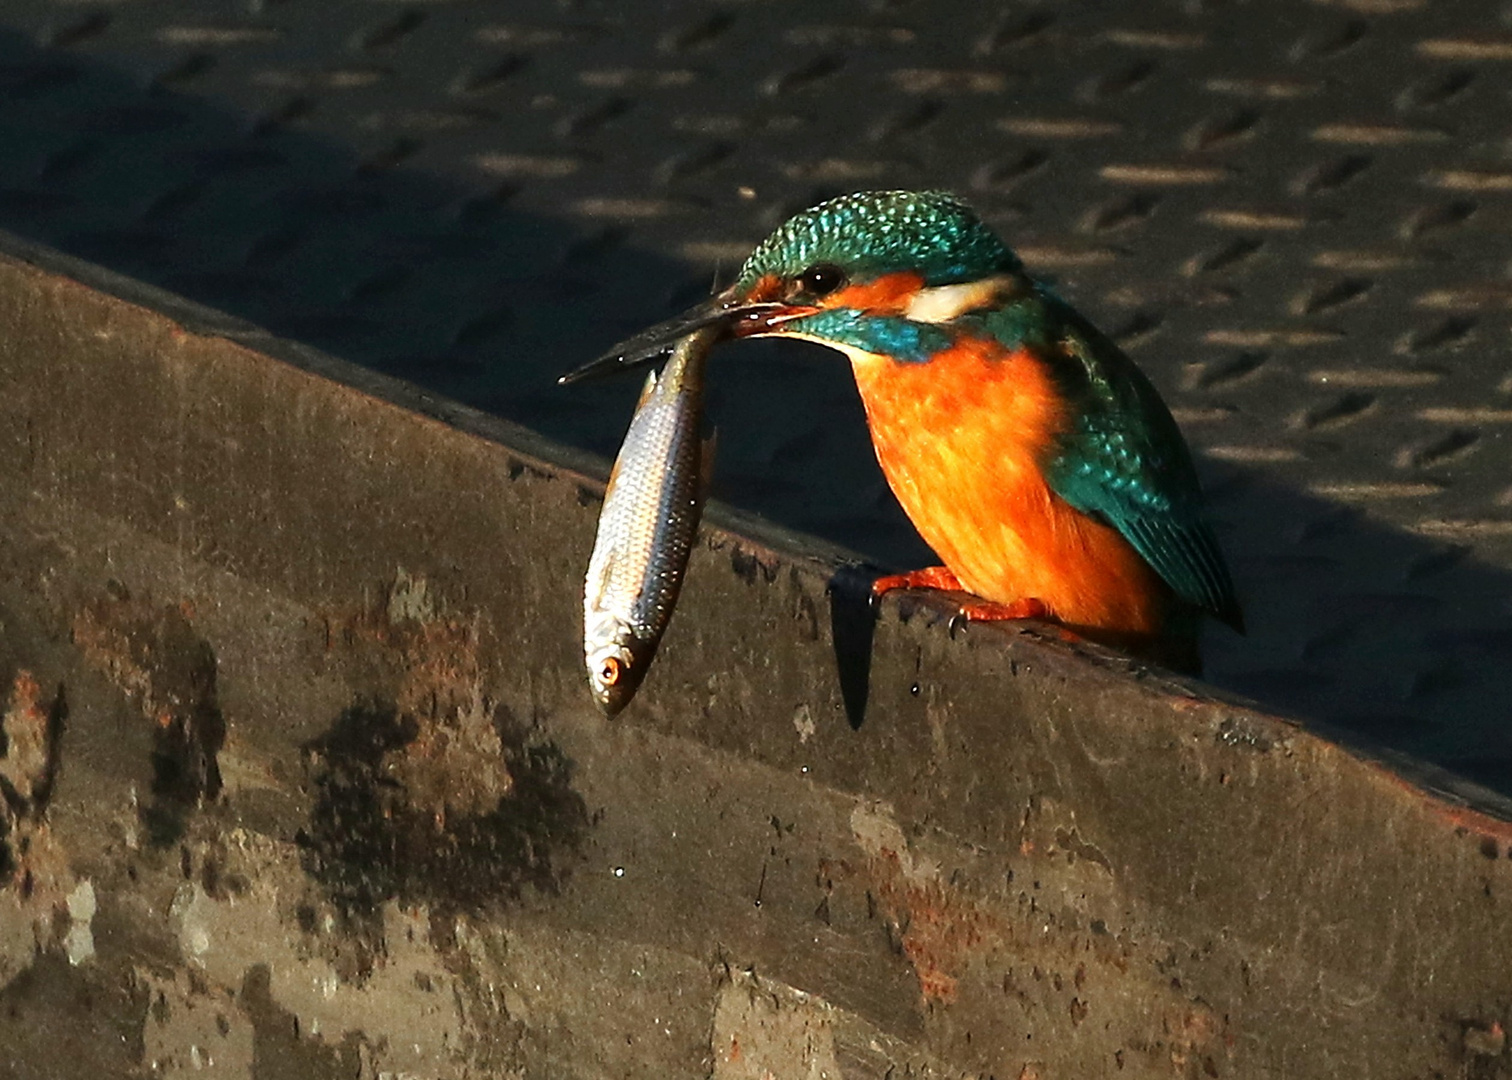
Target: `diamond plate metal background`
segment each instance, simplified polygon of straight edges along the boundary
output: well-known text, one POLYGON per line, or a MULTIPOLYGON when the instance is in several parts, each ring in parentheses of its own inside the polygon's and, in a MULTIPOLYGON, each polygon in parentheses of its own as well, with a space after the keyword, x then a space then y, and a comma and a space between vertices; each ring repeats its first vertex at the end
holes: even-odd
MULTIPOLYGON (((5 0, 0 18, 0 225, 521 422, 558 439, 611 455, 627 419, 634 386, 558 389, 552 378, 623 335, 699 297, 787 213, 834 193, 866 187, 950 187, 970 196, 1032 266, 1121 340, 1164 391, 1201 459, 1253 629, 1245 640, 1215 628, 1207 645, 1211 678, 1271 705, 1356 731, 1512 789, 1512 326, 1512 5, 1401 0, 1227 4, 792 2, 623 4, 447 1, 399 3, 5 0)), ((710 387, 721 439, 716 494, 737 506, 842 543, 881 563, 921 563, 927 556, 876 471, 847 369, 824 351, 755 343, 722 353, 710 387)))

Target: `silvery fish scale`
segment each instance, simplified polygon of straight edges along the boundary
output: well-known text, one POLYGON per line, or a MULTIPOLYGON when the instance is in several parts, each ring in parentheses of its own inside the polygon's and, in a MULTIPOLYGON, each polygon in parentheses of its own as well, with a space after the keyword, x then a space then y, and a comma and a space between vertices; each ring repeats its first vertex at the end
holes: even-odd
POLYGON ((584 653, 591 687, 597 701, 611 716, 627 704, 642 681, 675 607, 701 513, 705 453, 700 436, 704 360, 720 331, 711 327, 681 338, 660 374, 649 376, 610 476, 584 588, 584 653))

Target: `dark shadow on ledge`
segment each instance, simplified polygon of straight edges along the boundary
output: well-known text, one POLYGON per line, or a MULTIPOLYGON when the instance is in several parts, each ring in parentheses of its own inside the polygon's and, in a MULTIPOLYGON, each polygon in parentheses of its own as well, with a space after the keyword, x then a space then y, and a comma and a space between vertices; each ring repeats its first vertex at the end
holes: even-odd
MULTIPOLYGON (((679 309, 709 289, 708 272, 629 245, 612 221, 554 219, 515 210, 512 187, 427 175, 293 129, 286 114, 246 117, 6 31, 0 40, 0 227, 523 424, 552 439, 611 456, 627 421, 637 379, 563 389, 553 379, 632 330, 679 309)), ((1384 527, 1344 507, 1277 486, 1258 473, 1221 464, 1210 468, 1215 507, 1253 629, 1245 640, 1214 627, 1206 647, 1210 679, 1270 707, 1339 725, 1512 793, 1512 647, 1512 573, 1476 562, 1453 545, 1384 527)), ((710 387, 710 410, 722 438, 715 496, 773 521, 845 545, 881 566, 920 565, 930 557, 890 495, 871 456, 859 404, 844 363, 819 349, 756 342, 722 354, 710 387)), ((843 687, 853 723, 865 707, 865 681, 843 687)), ((691 214, 714 209, 694 196, 678 196, 691 214)), ((864 640, 845 624, 852 654, 864 640)))
POLYGON ((832 642, 836 673, 848 721, 854 730, 859 730, 864 720, 869 695, 872 652, 878 610, 872 596, 871 585, 879 573, 876 569, 860 565, 847 564, 836 568, 827 586, 830 604, 832 642))

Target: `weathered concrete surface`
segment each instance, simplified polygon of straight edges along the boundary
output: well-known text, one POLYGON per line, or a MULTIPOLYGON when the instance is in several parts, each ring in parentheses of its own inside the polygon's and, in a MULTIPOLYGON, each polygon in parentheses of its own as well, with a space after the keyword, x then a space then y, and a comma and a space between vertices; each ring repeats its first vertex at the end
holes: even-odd
POLYGON ((1315 734, 1099 654, 989 626, 952 638, 935 608, 889 601, 875 630, 865 722, 848 724, 835 655, 856 687, 856 617, 832 611, 822 554, 708 529, 661 657, 634 706, 612 724, 593 710, 580 674, 576 609, 599 491, 529 435, 36 251, 0 260, 0 660, 5 734, 0 772, 0 1061, 12 1076, 372 1077, 1488 1077, 1512 1075, 1503 1031, 1512 1018, 1512 827, 1492 796, 1474 808, 1420 769, 1388 769, 1315 734))

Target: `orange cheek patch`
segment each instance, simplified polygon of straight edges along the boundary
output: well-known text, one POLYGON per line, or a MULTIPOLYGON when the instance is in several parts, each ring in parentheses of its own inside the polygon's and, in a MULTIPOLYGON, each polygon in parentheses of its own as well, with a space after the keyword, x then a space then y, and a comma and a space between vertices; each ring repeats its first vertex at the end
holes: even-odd
POLYGON ((921 275, 911 272, 899 272, 885 275, 865 283, 848 286, 825 297, 820 301, 821 306, 828 308, 850 308, 888 314, 901 314, 912 297, 922 288, 924 283, 921 275))
POLYGON ((785 289, 785 284, 779 276, 772 274, 766 274, 757 281, 746 295, 745 299, 749 302, 765 302, 781 300, 785 289))

